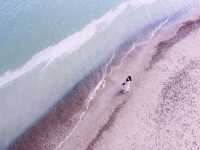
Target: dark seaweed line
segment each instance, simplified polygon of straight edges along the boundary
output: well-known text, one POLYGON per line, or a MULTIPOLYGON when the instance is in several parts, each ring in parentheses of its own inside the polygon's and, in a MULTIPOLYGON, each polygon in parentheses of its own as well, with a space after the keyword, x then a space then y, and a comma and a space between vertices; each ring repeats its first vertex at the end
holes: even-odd
POLYGON ((167 49, 168 50, 172 47, 177 43, 185 38, 194 31, 199 28, 200 28, 200 16, 198 19, 194 20, 188 21, 184 23, 183 24, 172 38, 168 39, 169 40, 161 41, 156 47, 156 52, 152 57, 148 67, 146 70, 150 70, 153 66, 155 64, 158 62, 159 62, 159 60, 163 58, 165 53, 167 53, 167 49))
POLYGON ((114 110, 110 116, 108 120, 103 126, 104 127, 100 128, 95 138, 89 143, 87 148, 85 149, 88 150, 93 150, 93 149, 95 145, 99 140, 102 136, 103 134, 104 133, 110 129, 113 125, 116 119, 118 114, 123 107, 126 103, 128 101, 124 101, 118 105, 114 110))

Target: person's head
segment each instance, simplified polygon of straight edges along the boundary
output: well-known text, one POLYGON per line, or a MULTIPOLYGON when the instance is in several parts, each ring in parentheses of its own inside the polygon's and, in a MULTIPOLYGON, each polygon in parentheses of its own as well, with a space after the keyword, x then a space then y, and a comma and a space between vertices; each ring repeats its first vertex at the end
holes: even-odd
POLYGON ((126 82, 131 81, 132 81, 132 80, 131 76, 128 76, 126 80, 126 82))
POLYGON ((122 85, 125 85, 125 83, 122 83, 122 85))
POLYGON ((127 81, 132 81, 132 77, 129 75, 127 79, 129 80, 127 81))

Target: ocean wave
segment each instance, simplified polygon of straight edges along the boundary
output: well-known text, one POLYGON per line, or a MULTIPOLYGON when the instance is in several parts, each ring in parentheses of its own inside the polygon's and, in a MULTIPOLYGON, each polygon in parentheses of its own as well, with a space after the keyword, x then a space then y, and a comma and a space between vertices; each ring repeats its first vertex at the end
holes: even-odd
MULTIPOLYGON (((43 50, 34 56, 22 67, 4 74, 0 78, 0 98, 2 101, 1 112, 4 116, 0 116, 0 118, 6 118, 2 126, 5 130, 0 130, 0 134, 8 136, 6 138, 0 137, 0 145, 4 145, 9 142, 21 133, 36 120, 39 118, 50 108, 64 95, 69 91, 65 90, 70 86, 72 87, 93 69, 99 65, 106 58, 110 57, 115 51, 125 40, 138 31, 145 28, 150 24, 162 22, 164 20, 186 6, 187 5, 180 3, 185 0, 178 0, 179 4, 176 9, 169 5, 165 5, 161 0, 131 1, 127 0, 117 7, 107 13, 102 17, 94 21, 78 32, 65 39, 56 45, 43 50), (18 81, 7 89, 5 85, 16 80, 18 81), (19 126, 18 131, 15 130, 15 126, 19 126), (18 121, 19 115, 22 120, 18 121), (74 83, 68 83, 69 80, 74 83), (9 119, 6 115, 11 116, 9 119), (20 77, 25 76, 24 79, 20 77), (4 141, 8 139, 10 141, 4 141)), ((90 94, 91 99, 95 95, 95 91, 90 94)), ((173 0, 166 0, 172 4, 173 0)))
POLYGON ((35 55, 26 63, 20 68, 19 68, 15 70, 6 71, 3 75, 0 76, 0 87, 4 86, 6 84, 15 80, 26 73, 32 70, 36 67, 41 64, 44 64, 43 71, 47 67, 56 59, 61 57, 65 54, 70 54, 74 51, 78 49, 85 43, 91 39, 94 35, 104 31, 113 21, 118 16, 126 9, 131 5, 131 6, 135 6, 136 8, 140 6, 149 3, 151 3, 156 0, 146 0, 144 1, 127 1, 123 3, 116 8, 106 13, 105 15, 98 19, 93 21, 80 31, 75 33, 54 46, 51 46, 41 51, 35 55))

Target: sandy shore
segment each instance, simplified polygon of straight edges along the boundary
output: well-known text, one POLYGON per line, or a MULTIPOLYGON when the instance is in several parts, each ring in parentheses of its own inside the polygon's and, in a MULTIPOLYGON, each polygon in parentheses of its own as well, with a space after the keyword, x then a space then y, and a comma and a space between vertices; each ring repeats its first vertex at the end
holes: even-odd
POLYGON ((199 19, 196 23, 192 22, 188 22, 182 25, 176 33, 174 30, 168 30, 163 32, 141 49, 138 49, 139 53, 131 53, 119 69, 114 70, 107 79, 107 83, 105 88, 99 92, 97 96, 86 115, 76 130, 58 149, 65 150, 107 150, 111 149, 120 150, 168 149, 197 149, 200 145, 200 132, 198 131, 200 127, 200 111, 198 99, 200 95, 200 83, 198 80, 200 76, 200 51, 197 50, 200 48, 200 35, 199 24, 199 19), (132 86, 132 93, 125 95, 119 95, 118 92, 120 88, 119 86, 122 81, 128 74, 134 75, 134 83, 132 86), (160 43, 163 36, 168 39, 160 43))
MULTIPOLYGON (((200 149, 200 102, 198 101, 200 96, 200 49, 200 19, 193 21, 189 21, 180 25, 171 26, 165 29, 145 45, 137 48, 133 50, 119 67, 113 68, 111 73, 106 78, 106 82, 105 87, 99 90, 90 105, 86 113, 82 114, 81 120, 69 131, 62 126, 69 124, 60 122, 59 126, 65 130, 57 132, 52 128, 45 131, 51 131, 50 133, 46 132, 37 141, 37 136, 30 138, 31 134, 23 140, 14 145, 9 149, 22 150, 27 149, 28 146, 30 150, 112 150, 156 150, 160 149, 164 150, 171 149, 200 149), (119 94, 121 84, 128 75, 132 75, 134 79, 131 93, 123 95, 119 94), (52 141, 53 140, 60 144, 54 145, 50 143, 41 141, 52 141)), ((43 131, 39 129, 34 129, 38 132, 43 131)), ((69 117, 63 115, 62 119, 69 117)))

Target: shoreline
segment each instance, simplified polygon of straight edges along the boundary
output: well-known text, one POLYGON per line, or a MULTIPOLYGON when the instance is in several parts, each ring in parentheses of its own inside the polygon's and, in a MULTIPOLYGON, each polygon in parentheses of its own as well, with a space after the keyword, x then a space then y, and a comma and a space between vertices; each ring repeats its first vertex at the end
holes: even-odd
MULTIPOLYGON (((64 144, 61 150, 68 149, 87 149, 85 150, 101 149, 105 150, 110 149, 114 149, 112 148, 119 149, 121 147, 119 139, 122 139, 126 137, 121 137, 121 133, 123 135, 123 125, 124 127, 126 125, 122 122, 124 122, 125 118, 117 116, 122 110, 126 111, 124 107, 125 107, 125 105, 127 105, 125 101, 127 100, 130 101, 130 97, 134 96, 132 92, 128 97, 115 97, 115 101, 116 102, 112 101, 112 105, 113 105, 118 102, 118 104, 114 106, 116 107, 108 105, 110 106, 110 112, 104 120, 104 124, 103 121, 100 123, 99 127, 96 127, 96 130, 88 131, 84 131, 83 132, 84 128, 87 129, 87 125, 87 123, 82 123, 82 126, 86 125, 86 127, 83 127, 83 129, 78 129, 80 130, 76 131, 81 133, 75 133, 74 137, 71 138, 68 142, 64 144), (111 138, 109 135, 109 138, 105 140, 107 134, 111 133, 111 138), (116 123, 117 118, 118 120, 122 120, 121 124, 116 123), (92 136, 89 134, 93 134, 93 137, 89 141, 88 138, 92 136), (76 136, 80 136, 83 138, 76 138, 76 136), (123 108, 120 107, 123 103, 124 102, 123 108), (120 128, 116 126, 119 126, 122 125, 122 127, 120 128), (118 131, 119 133, 117 137, 117 135, 118 131), (114 143, 113 140, 116 139, 114 143), (109 148, 109 145, 113 145, 111 146, 109 148), (120 129, 122 130, 120 133, 120 129), (116 131, 116 135, 114 134, 116 131), (103 143, 101 142, 104 141, 103 143)), ((92 117, 96 117, 95 116, 91 114, 91 113, 96 110, 90 110, 91 112, 88 112, 88 118, 85 119, 86 122, 90 120, 88 119, 92 117)), ((136 87, 132 90, 137 93, 137 88, 140 86, 139 83, 136 83, 136 87)), ((123 142, 125 148, 126 147, 128 140, 123 142)), ((144 65, 144 70, 142 71, 146 72, 145 69, 149 65, 144 65)), ((123 117, 129 116, 130 119, 131 115, 132 114, 128 115, 127 113, 123 114, 126 115, 123 117)), ((94 107, 93 109, 97 108, 98 104, 92 106, 94 107)), ((129 133, 132 128, 131 129, 127 129, 129 133)), ((156 44, 151 47, 158 45, 156 44)), ((141 75, 140 71, 138 74, 141 75)), ((105 109, 106 111, 106 107, 105 105, 105 109)), ((131 127, 131 124, 127 124, 130 125, 131 127)), ((184 39, 185 38, 181 39, 184 40, 184 39)), ((131 59, 131 58, 132 57, 128 58, 131 59)), ((127 107, 129 107, 130 106, 126 106, 127 107)), ((106 113, 103 114, 106 115, 106 113)), ((112 85, 113 87, 113 82, 112 85)))
MULTIPOLYGON (((132 48, 133 43, 139 39, 136 39, 134 35, 129 38, 122 44, 121 44, 117 50, 117 55, 113 55, 111 58, 91 72, 81 81, 62 99, 49 110, 43 117, 38 120, 23 133, 23 134, 16 138, 16 140, 11 143, 8 149, 14 149, 20 145, 20 149, 26 149, 27 146, 32 147, 29 145, 38 145, 38 149, 46 143, 48 144, 51 143, 50 146, 53 149, 58 142, 56 141, 61 141, 66 135, 66 133, 71 133, 79 120, 88 108, 87 108, 91 100, 90 96, 91 92, 97 93, 95 89, 95 91, 91 90, 97 87, 96 86, 100 87, 105 85, 98 85, 100 81, 104 83, 101 84, 105 84, 103 80, 104 80, 105 76, 111 72, 113 67, 119 67, 121 63, 126 56, 132 48), (50 138, 54 136, 56 133, 56 140, 50 138), (49 138, 46 142, 44 137, 49 138), (62 129, 65 131, 60 130, 60 124, 62 129), (57 131, 53 131, 54 128, 57 131)), ((139 35, 140 39, 144 39, 148 37, 151 33, 153 29, 157 27, 155 22, 155 24, 149 25, 149 27, 143 29, 140 34, 144 33, 148 35, 148 36, 143 36, 139 35)), ((161 24, 162 27, 162 21, 161 24)))
MULTIPOLYGON (((90 77, 78 85, 76 90, 70 94, 73 99, 79 100, 77 101, 67 99, 68 103, 64 102, 65 100, 61 101, 57 108, 53 108, 51 112, 45 117, 35 125, 34 125, 30 131, 26 133, 12 145, 9 149, 21 149, 19 150, 27 149, 27 147, 31 147, 31 149, 38 149, 45 148, 49 150, 54 150, 55 147, 58 147, 52 143, 45 143, 48 145, 43 145, 43 142, 50 137, 55 136, 55 132, 57 132, 58 137, 52 141, 59 141, 65 137, 64 132, 68 131, 71 124, 73 124, 73 120, 69 121, 66 121, 66 117, 70 120, 74 113, 79 112, 80 109, 85 109, 84 103, 86 98, 89 93, 91 87, 92 89, 95 85, 101 78, 103 72, 99 73, 99 69, 98 72, 99 76, 94 84, 94 80, 90 82, 90 78, 95 79, 96 72, 92 73, 90 77), (66 130, 60 131, 54 131, 61 128, 66 130), (77 94, 77 91, 78 91, 82 94, 77 94), (85 83, 89 83, 86 86, 85 83), (31 145, 35 145, 32 148, 31 145), (56 119, 58 122, 55 122, 56 119), (58 118, 61 120, 57 120, 58 118), (35 135, 42 135, 38 136, 35 135)), ((109 109, 105 118, 104 118, 100 126, 104 126, 96 131, 100 131, 94 139, 90 141, 87 147, 87 150, 91 150, 96 143, 102 135, 105 130, 109 130, 110 126, 114 122, 116 114, 120 111, 121 107, 126 104, 124 100, 128 99, 126 95, 116 99, 120 100, 116 102, 110 101, 110 105, 104 107, 112 105, 109 109), (106 122, 107 119, 107 123, 105 125, 103 122, 106 122)), ((152 65, 155 64, 157 58, 160 58, 161 53, 159 49, 163 47, 165 48, 170 45, 167 45, 169 41, 164 41, 164 45, 161 41, 158 47, 158 52, 152 60, 153 61, 152 65)), ((109 87, 114 83, 110 77, 106 77, 106 81, 108 82, 106 86, 109 87)), ((97 103, 102 103, 97 101, 95 96, 95 102, 91 102, 91 107, 97 107, 97 103)), ((118 82, 114 82, 117 89, 114 89, 112 93, 116 93, 119 88, 118 82)), ((97 92, 97 97, 102 94, 102 90, 97 92)), ((182 28, 182 32, 188 29, 188 28, 182 28)), ((137 52, 133 51, 134 55, 140 55, 135 53, 137 52)), ((66 144, 64 142, 62 146, 63 148, 66 144)), ((189 24, 189 28, 191 29, 191 24, 189 24)), ((87 116, 83 118, 83 120, 88 117, 87 116)), ((185 26, 188 26, 187 22, 185 26)), ((89 108, 90 110, 95 108, 89 108)), ((131 52, 129 55, 133 54, 131 52)), ((127 73, 125 71, 124 75, 127 73)), ((176 43, 171 42, 174 44, 176 43)), ((163 33, 158 33, 161 34, 163 33)), ((154 67, 150 65, 152 67, 154 67)))
MULTIPOLYGON (((152 57, 153 58, 156 56, 157 58, 160 54, 161 55, 160 50, 166 50, 174 46, 174 44, 178 43, 179 42, 189 35, 197 29, 200 28, 200 22, 199 24, 200 18, 199 18, 195 21, 190 21, 183 23, 177 31, 175 35, 173 37, 163 41, 159 42, 156 46, 157 51, 156 52, 152 57), (181 34, 184 34, 184 36, 181 36, 181 34), (177 40, 174 41, 174 38, 175 39, 177 40), (164 44, 167 43, 167 45, 164 44), (182 37, 184 38, 180 38, 181 37, 182 37), (172 41, 173 39, 173 42, 170 41, 172 41), (187 32, 184 32, 185 31, 187 32)), ((96 149, 95 146, 98 146, 100 150, 101 149, 105 149, 106 145, 105 146, 102 146, 101 140, 104 139, 104 131, 106 135, 106 131, 111 133, 109 134, 113 134, 112 131, 109 131, 109 129, 113 127, 114 129, 114 123, 117 119, 116 119, 120 112, 120 110, 127 102, 127 98, 121 106, 121 104, 117 106, 113 112, 111 114, 108 120, 100 129, 98 133, 91 143, 89 143, 87 148, 85 149, 87 150, 91 150, 96 149), (100 146, 99 144, 100 142, 100 146)), ((151 63, 145 67, 144 68, 145 73, 146 71, 150 71, 150 68, 151 70, 153 66, 151 65, 155 65, 159 60, 158 60, 153 63, 153 64, 151 63)), ((106 139, 112 143, 111 139, 106 139)), ((66 143, 64 147, 63 145, 63 149, 65 146, 65 148, 67 147, 66 143)), ((121 118, 118 117, 118 119, 121 119, 121 118)), ((162 58, 160 55, 161 59, 163 59, 162 58)), ((152 60, 149 61, 151 62, 153 59, 152 60)), ((121 130, 123 130, 122 127, 121 130)), ((131 94, 133 97, 132 93, 131 94)), ((104 144, 106 144, 105 142, 104 144)), ((107 144, 109 144, 108 142, 107 144)), ((117 148, 116 146, 115 148, 117 148)), ((132 148, 134 148, 133 146, 132 148)), ((116 132, 116 129, 115 130, 116 132)), ((119 144, 118 145, 119 147, 119 144)))

